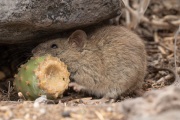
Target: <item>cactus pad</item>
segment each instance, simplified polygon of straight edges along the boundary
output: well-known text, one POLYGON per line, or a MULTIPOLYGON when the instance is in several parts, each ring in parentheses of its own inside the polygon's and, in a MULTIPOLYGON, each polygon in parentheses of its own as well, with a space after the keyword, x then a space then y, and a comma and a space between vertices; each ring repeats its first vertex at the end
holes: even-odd
POLYGON ((63 92, 68 88, 69 79, 69 75, 70 75, 67 69, 67 66, 57 58, 49 55, 45 55, 45 56, 36 57, 32 57, 28 62, 20 67, 18 71, 18 74, 15 75, 14 85, 18 92, 21 92, 26 99, 33 100, 42 95, 46 95, 48 99, 55 99, 59 97, 62 97, 63 92))

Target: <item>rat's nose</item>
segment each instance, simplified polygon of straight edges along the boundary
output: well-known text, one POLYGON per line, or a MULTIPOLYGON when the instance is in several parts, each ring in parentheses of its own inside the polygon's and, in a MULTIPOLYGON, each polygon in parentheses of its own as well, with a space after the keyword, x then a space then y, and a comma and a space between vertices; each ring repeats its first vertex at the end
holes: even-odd
POLYGON ((37 49, 34 48, 31 52, 33 54, 37 53, 37 49))

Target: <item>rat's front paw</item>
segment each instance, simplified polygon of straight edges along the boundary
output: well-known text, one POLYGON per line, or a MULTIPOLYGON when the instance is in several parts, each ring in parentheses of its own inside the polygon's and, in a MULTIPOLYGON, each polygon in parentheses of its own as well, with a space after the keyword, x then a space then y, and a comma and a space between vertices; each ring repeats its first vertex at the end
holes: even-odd
POLYGON ((85 90, 85 87, 78 84, 74 82, 70 82, 72 83, 69 83, 69 87, 73 87, 73 90, 77 92, 79 92, 83 90, 84 88, 85 90))

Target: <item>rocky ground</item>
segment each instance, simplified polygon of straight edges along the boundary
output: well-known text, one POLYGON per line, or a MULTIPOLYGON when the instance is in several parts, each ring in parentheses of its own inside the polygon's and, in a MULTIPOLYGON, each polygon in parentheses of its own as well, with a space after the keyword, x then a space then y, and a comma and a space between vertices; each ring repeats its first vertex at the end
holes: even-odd
MULTIPOLYGON (((150 4, 138 25, 133 30, 143 38, 146 46, 148 65, 147 74, 144 81, 143 88, 145 94, 141 97, 132 94, 125 97, 121 97, 116 103, 106 104, 93 100, 88 95, 82 95, 72 92, 66 93, 65 97, 60 100, 54 101, 46 101, 42 103, 28 101, 24 101, 18 97, 16 92, 13 88, 12 83, 14 73, 20 64, 23 63, 31 56, 30 51, 35 45, 26 44, 28 45, 0 45, 0 49, 2 52, 0 54, 0 120, 18 119, 19 120, 28 120, 61 119, 80 120, 78 119, 89 120, 91 119, 96 120, 134 120, 165 120, 163 119, 172 120, 180 119, 179 113, 180 111, 180 100, 179 96, 180 92, 179 88, 172 87, 166 88, 168 86, 172 84, 175 79, 178 80, 176 72, 174 72, 176 67, 178 75, 180 72, 180 51, 180 29, 178 34, 178 28, 180 24, 180 4, 178 0, 151 0, 150 4), (175 66, 174 53, 176 52, 176 64, 175 66), (176 50, 174 50, 175 44, 175 37, 177 41, 176 46, 176 50)), ((122 12, 120 23, 130 28, 134 27, 134 22, 130 22, 133 24, 128 24, 125 15, 127 9, 122 12)), ((129 4, 133 11, 137 9, 139 4, 136 2, 131 0, 129 4)), ((130 21, 137 21, 134 13, 129 12, 130 16, 129 17, 130 21)))

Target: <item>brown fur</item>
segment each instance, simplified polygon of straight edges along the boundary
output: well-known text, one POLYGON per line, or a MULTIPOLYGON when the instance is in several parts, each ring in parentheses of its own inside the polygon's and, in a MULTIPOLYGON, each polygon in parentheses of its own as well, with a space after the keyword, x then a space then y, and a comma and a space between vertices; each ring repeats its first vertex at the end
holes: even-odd
POLYGON ((105 26, 100 28, 95 29, 92 33, 86 36, 86 33, 80 30, 76 31, 70 36, 68 40, 66 38, 62 39, 58 39, 50 41, 43 43, 36 47, 33 51, 34 55, 42 55, 48 53, 61 59, 67 65, 69 70, 71 74, 71 78, 79 85, 80 85, 82 90, 99 97, 112 98, 116 99, 120 95, 128 91, 132 91, 138 88, 141 88, 144 78, 146 67, 146 59, 145 48, 143 43, 141 39, 136 35, 130 31, 122 27, 118 26, 105 26), (58 48, 51 48, 52 44, 56 44, 58 48), (72 42, 76 40, 78 42, 72 42))

